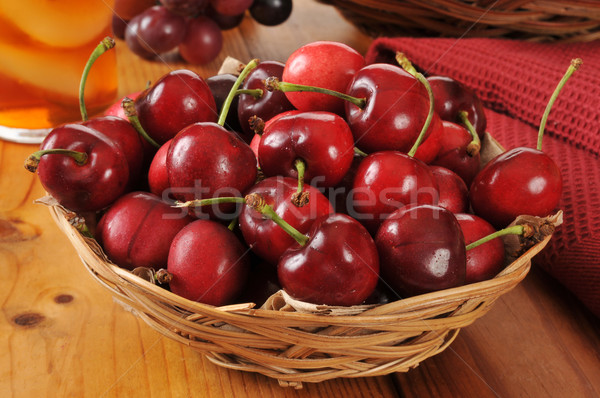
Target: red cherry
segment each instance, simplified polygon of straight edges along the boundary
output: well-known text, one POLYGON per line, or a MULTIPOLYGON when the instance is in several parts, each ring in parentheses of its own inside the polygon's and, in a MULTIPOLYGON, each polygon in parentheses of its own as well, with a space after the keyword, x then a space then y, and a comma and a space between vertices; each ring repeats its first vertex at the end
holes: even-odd
MULTIPOLYGON (((346 92, 348 84, 356 72, 365 65, 364 57, 352 48, 345 44, 331 41, 316 41, 300 47, 289 56, 286 62, 282 77, 284 82, 325 88, 340 92, 346 92)), ((285 94, 290 102, 298 109, 304 111, 327 111, 344 115, 344 100, 319 93, 301 92, 289 92, 285 94)))
POLYGON ((179 209, 175 209, 154 194, 143 192, 131 192, 118 199, 101 218, 98 224, 96 237, 110 259, 118 265, 131 270, 137 267, 148 267, 156 270, 167 267, 167 259, 171 242, 177 233, 192 220, 179 209))
POLYGON ((130 177, 129 182, 130 188, 139 184, 144 162, 145 142, 132 125, 128 121, 116 116, 104 116, 90 119, 81 123, 84 125, 102 133, 119 146, 128 162, 130 177))
MULTIPOLYGON (((214 123, 196 123, 182 130, 172 141, 167 154, 166 164, 170 188, 175 198, 185 201, 197 199, 230 196, 239 196, 254 184, 257 176, 256 159, 250 147, 235 134, 214 123)), ((197 209, 196 216, 201 217, 205 210, 204 215, 224 212, 220 215, 225 216, 233 206, 229 205, 208 209, 197 209)))
POLYGON ((173 137, 181 130, 189 125, 199 122, 217 122, 216 104, 209 87, 207 83, 194 72, 187 70, 175 70, 163 76, 149 88, 143 91, 135 101, 135 106, 141 124, 148 135, 158 143, 162 144, 173 137))
POLYGON ((316 112, 305 112, 281 117, 266 126, 259 145, 259 161, 262 170, 266 176, 281 175, 297 178, 299 174, 294 163, 298 160, 303 161, 306 169, 304 179, 309 183, 325 187, 329 187, 339 183, 349 169, 354 153, 354 144, 350 130, 346 122, 338 115, 328 112, 314 111, 316 112))
POLYGON ((237 109, 237 113, 242 129, 243 136, 248 138, 253 136, 254 132, 250 125, 249 119, 254 116, 261 118, 265 122, 277 115, 283 112, 295 109, 293 105, 289 102, 285 94, 280 91, 269 91, 264 88, 264 80, 273 76, 281 79, 284 68, 284 64, 276 61, 264 61, 259 63, 257 67, 250 72, 244 81, 242 90, 262 90, 262 94, 259 97, 251 94, 240 94, 237 109))
POLYGON ((353 204, 349 214, 361 222, 374 235, 381 224, 394 210, 412 203, 425 204, 435 204, 439 197, 438 187, 435 178, 426 164, 404 153, 396 151, 380 151, 372 154, 363 159, 357 170, 353 185, 352 198, 353 204))
POLYGON ((149 167, 148 174, 148 182, 150 191, 164 200, 166 192, 170 187, 168 177, 166 162, 169 146, 172 140, 172 138, 161 146, 156 153, 149 167))
MULTIPOLYGON (((354 77, 347 90, 347 94, 353 97, 365 99, 365 106, 361 108, 349 101, 346 102, 346 119, 351 128, 357 147, 368 153, 385 150, 396 150, 404 152, 408 152, 416 141, 424 125, 429 113, 430 103, 429 96, 425 87, 410 74, 399 67, 388 64, 371 64, 359 70, 354 77)), ((426 133, 424 140, 430 135, 437 124, 431 123, 426 133)))
POLYGON ((469 207, 468 195, 469 191, 465 183, 457 174, 450 170, 439 166, 430 166, 430 170, 435 178, 438 187, 439 195, 439 200, 438 205, 454 213, 464 213, 468 211, 469 207))
POLYGON ((474 148, 470 145, 473 141, 470 133, 466 128, 453 122, 443 121, 443 133, 441 137, 441 147, 436 157, 431 163, 440 166, 447 168, 453 171, 461 177, 469 187, 473 179, 480 169, 480 155, 479 148, 474 148))
MULTIPOLYGON (((497 275, 504 267, 505 255, 505 251, 503 242, 500 238, 496 238, 466 251, 466 283, 473 283, 490 279, 497 275)), ((477 216, 470 214, 455 214, 463 233, 466 246, 497 231, 493 226, 483 219, 477 216)))
POLYGON ((464 284, 466 271, 466 251, 464 239, 459 223, 451 212, 438 206, 412 204, 401 208, 392 213, 382 224, 375 238, 376 244, 380 255, 381 273, 382 278, 392 289, 403 297, 407 297, 459 286, 464 284))
POLYGON ((377 250, 372 238, 364 227, 351 217, 341 214, 332 214, 317 219, 307 233, 308 241, 303 245, 295 243, 283 253, 278 265, 278 274, 281 285, 286 292, 296 299, 316 304, 343 306, 361 305, 373 292, 379 278, 379 262, 377 250))
POLYGON ((80 124, 66 124, 53 129, 46 137, 40 147, 40 151, 33 154, 29 159, 35 163, 27 168, 32 171, 37 170, 38 176, 46 191, 51 195, 63 206, 75 212, 98 211, 108 206, 124 193, 128 185, 130 174, 127 160, 120 146, 98 131, 80 124), (51 153, 57 151, 68 150, 71 154, 51 153))
POLYGON ((487 125, 487 121, 483 105, 476 93, 465 85, 456 80, 446 76, 430 76, 428 80, 434 95, 434 102, 435 110, 443 120, 460 123, 459 112, 464 111, 468 112, 468 117, 471 123, 481 137, 484 133, 487 125))
POLYGON ((176 235, 172 242, 169 252, 167 269, 172 275, 172 279, 169 285, 172 292, 187 299, 211 305, 220 306, 232 303, 242 291, 246 283, 250 267, 248 250, 228 228, 216 222, 209 220, 196 220, 185 227, 176 235))
MULTIPOLYGON (((317 189, 309 185, 304 186, 303 192, 306 192, 308 202, 302 206, 295 205, 292 199, 298 188, 297 180, 287 177, 278 176, 268 178, 256 184, 247 193, 260 195, 269 206, 284 220, 302 233, 306 233, 316 218, 333 213, 333 207, 327 198, 317 189)), ((265 217, 260 213, 248 206, 243 206, 239 218, 240 228, 246 242, 255 253, 272 265, 276 265, 283 252, 294 243, 294 239, 273 221, 265 217)))
POLYGON ((469 199, 474 213, 489 222, 497 229, 504 228, 520 215, 529 215, 545 217, 554 211, 562 194, 562 178, 560 170, 554 161, 546 154, 536 149, 519 147, 500 154, 489 162, 477 175, 473 181, 469 193, 469 199))

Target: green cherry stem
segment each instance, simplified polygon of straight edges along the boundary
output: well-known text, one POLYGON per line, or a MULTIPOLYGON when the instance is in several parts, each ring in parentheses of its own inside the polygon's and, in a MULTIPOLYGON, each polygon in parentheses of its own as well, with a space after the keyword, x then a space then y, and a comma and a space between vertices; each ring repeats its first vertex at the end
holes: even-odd
POLYGON ((537 150, 542 151, 542 141, 545 128, 550 111, 559 94, 572 74, 582 65, 582 61, 579 57, 575 59, 572 59, 570 65, 555 89, 547 105, 541 120, 538 132, 537 150))
POLYGON ((303 234, 280 217, 266 202, 263 197, 255 193, 247 195, 245 199, 246 205, 250 207, 273 221, 298 242, 301 246, 305 246, 309 242, 309 237, 303 234))
POLYGON ((466 250, 470 250, 487 242, 499 237, 507 235, 522 235, 526 237, 530 236, 533 232, 533 227, 527 224, 517 225, 512 226, 499 230, 471 243, 466 246, 466 250))
POLYGON ((122 101, 122 107, 129 121, 138 133, 148 142, 154 147, 158 148, 161 146, 156 141, 151 138, 141 125, 137 112, 135 108, 134 100, 126 96, 122 101))
POLYGON ((416 70, 405 54, 398 52, 396 54, 396 60, 401 67, 407 72, 416 78, 425 87, 429 97, 429 108, 428 115, 417 139, 408 153, 409 156, 414 157, 415 153, 422 142, 433 118, 434 112, 434 99, 433 92, 427 79, 420 73, 416 70))
POLYGON ((355 154, 360 156, 363 157, 367 157, 368 155, 368 154, 356 147, 354 147, 354 152, 355 154))
POLYGON ((53 149, 39 150, 30 155, 26 160, 24 165, 27 170, 31 172, 36 172, 38 166, 41 158, 43 156, 51 154, 56 154, 65 155, 73 158, 78 165, 83 165, 87 162, 88 158, 88 153, 71 150, 56 148, 53 149))
POLYGON ((235 95, 245 94, 253 96, 256 100, 262 97, 265 91, 259 88, 257 89, 240 89, 236 90, 235 95))
POLYGON ((472 157, 477 155, 480 151, 481 147, 481 142, 479 136, 474 127, 468 118, 468 112, 464 111, 460 111, 458 115, 461 121, 469 132, 471 134, 472 140, 467 146, 466 150, 468 155, 472 157))
POLYGON ((301 159, 296 159, 294 163, 294 166, 297 171, 298 175, 298 182, 297 195, 301 194, 304 188, 304 180, 306 168, 306 166, 305 162, 301 159))
POLYGON ((351 103, 362 109, 366 106, 366 99, 354 97, 347 94, 325 88, 284 82, 280 81, 277 77, 273 76, 265 79, 265 88, 269 91, 296 92, 312 92, 330 95, 342 99, 351 103))
POLYGON ((217 122, 220 126, 224 126, 227 116, 233 100, 238 91, 241 84, 245 79, 250 72, 257 67, 260 61, 257 59, 253 59, 248 63, 240 73, 237 78, 230 90, 224 102, 217 122))
POLYGON ((102 54, 111 49, 115 46, 115 41, 110 37, 105 37, 92 52, 85 66, 80 80, 79 91, 79 104, 81 116, 83 121, 87 121, 88 119, 87 110, 85 106, 84 95, 85 87, 89 73, 93 64, 102 54))

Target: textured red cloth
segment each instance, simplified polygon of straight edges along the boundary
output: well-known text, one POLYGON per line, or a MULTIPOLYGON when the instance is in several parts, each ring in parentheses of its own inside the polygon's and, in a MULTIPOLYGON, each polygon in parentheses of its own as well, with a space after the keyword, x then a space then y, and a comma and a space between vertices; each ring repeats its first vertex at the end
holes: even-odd
POLYGON ((548 119, 542 149, 558 163, 563 175, 564 190, 559 206, 564 212, 564 221, 545 250, 534 258, 534 263, 547 271, 569 289, 596 315, 600 317, 600 156, 600 42, 564 44, 558 43, 547 44, 497 39, 378 38, 373 42, 366 55, 367 63, 382 62, 394 63, 396 50, 405 53, 415 66, 429 75, 445 75, 460 81, 475 90, 485 104, 489 132, 507 149, 519 146, 536 147, 537 128, 549 98, 573 58, 582 58, 583 64, 567 83, 554 105, 548 119))

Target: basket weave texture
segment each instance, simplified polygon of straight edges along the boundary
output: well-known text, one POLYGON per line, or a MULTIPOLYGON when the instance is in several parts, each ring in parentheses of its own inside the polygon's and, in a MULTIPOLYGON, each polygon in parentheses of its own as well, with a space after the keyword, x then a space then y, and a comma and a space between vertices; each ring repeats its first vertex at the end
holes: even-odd
POLYGON ((592 0, 433 0, 426 1, 411 0, 317 0, 323 3, 335 6, 342 15, 369 36, 412 36, 457 37, 489 37, 523 39, 539 41, 590 41, 600 38, 600 2, 592 0))
POLYGON ((472 323, 488 311, 496 299, 516 286, 528 274, 532 259, 550 240, 550 235, 532 247, 491 280, 413 297, 381 305, 342 307, 315 306, 295 301, 281 291, 272 296, 263 307, 256 309, 249 303, 218 307, 189 301, 110 263, 96 241, 80 234, 67 219, 68 211, 56 204, 48 208, 55 221, 73 245, 87 269, 120 302, 160 333, 203 354, 214 363, 227 368, 260 373, 278 380, 282 386, 302 387, 302 382, 317 382, 340 377, 366 377, 406 371, 417 366, 422 361, 444 350, 455 338, 460 329, 472 323))

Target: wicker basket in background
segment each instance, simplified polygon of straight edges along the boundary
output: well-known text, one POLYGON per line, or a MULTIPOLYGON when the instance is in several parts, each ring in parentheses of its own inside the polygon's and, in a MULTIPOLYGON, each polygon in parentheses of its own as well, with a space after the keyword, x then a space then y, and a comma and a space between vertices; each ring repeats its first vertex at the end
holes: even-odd
POLYGON ((466 37, 489 37, 522 39, 540 41, 590 41, 600 38, 600 1, 594 0, 431 0, 424 1, 416 0, 317 0, 323 3, 335 6, 342 15, 365 33, 373 37, 382 36, 392 37, 397 36, 466 37))

